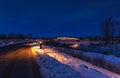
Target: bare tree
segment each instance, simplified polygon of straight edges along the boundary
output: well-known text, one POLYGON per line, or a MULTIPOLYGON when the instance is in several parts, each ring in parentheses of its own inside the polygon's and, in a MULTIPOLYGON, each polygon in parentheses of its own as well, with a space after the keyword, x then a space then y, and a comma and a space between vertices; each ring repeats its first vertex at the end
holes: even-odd
POLYGON ((30 33, 26 33, 26 37, 27 39, 31 39, 32 37, 32 33, 28 32, 30 33))
POLYGON ((116 24, 117 34, 118 38, 117 39, 120 44, 120 22, 116 22, 116 24))
POLYGON ((8 39, 16 39, 16 34, 13 32, 12 32, 8 34, 8 39))
POLYGON ((6 34, 0 34, 0 39, 7 39, 7 38, 6 34))
POLYGON ((112 17, 110 17, 108 18, 102 22, 101 21, 100 25, 102 32, 105 43, 106 44, 108 44, 112 42, 113 45, 114 41, 114 35, 115 31, 114 26, 114 21, 112 17))
POLYGON ((112 44, 114 44, 114 40, 115 32, 115 25, 114 20, 111 16, 109 19, 108 17, 108 21, 110 28, 110 39, 112 44))
POLYGON ((24 40, 25 39, 25 35, 22 33, 18 33, 16 37, 17 39, 24 40))
POLYGON ((120 44, 120 24, 119 22, 118 29, 118 40, 120 44))

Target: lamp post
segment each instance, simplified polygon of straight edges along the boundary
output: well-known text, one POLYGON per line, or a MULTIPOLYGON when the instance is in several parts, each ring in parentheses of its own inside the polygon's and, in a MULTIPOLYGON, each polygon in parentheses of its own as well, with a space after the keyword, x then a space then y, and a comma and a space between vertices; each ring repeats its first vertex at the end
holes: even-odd
POLYGON ((42 47, 43 43, 41 42, 39 42, 40 49, 42 49, 42 47))

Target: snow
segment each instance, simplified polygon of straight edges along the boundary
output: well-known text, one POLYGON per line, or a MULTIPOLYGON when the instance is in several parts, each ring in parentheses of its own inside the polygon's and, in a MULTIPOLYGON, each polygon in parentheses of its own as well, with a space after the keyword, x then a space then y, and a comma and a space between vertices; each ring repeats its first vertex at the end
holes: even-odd
MULTIPOLYGON (((48 55, 44 54, 42 50, 36 50, 40 52, 38 52, 37 62, 40 67, 40 70, 39 68, 41 75, 42 73, 42 77, 45 78, 83 78, 79 75, 80 74, 68 66, 63 64, 59 62, 53 58, 49 57, 48 55)), ((34 47, 34 49, 38 49, 36 48, 34 47)))
POLYGON ((21 43, 28 42, 30 41, 20 40, 1 40, 0 43, 0 47, 2 47, 9 46, 9 45, 21 43))
POLYGON ((34 52, 35 50, 38 54, 37 63, 38 63, 40 67, 40 71, 42 72, 43 78, 120 78, 120 75, 114 73, 99 67, 93 65, 89 63, 79 59, 73 57, 64 53, 58 51, 53 48, 45 47, 42 51, 39 49, 35 47, 32 48, 34 48, 34 52), (65 71, 67 72, 64 72, 65 71))
POLYGON ((40 65, 40 71, 43 73, 41 73, 43 77, 44 78, 81 78, 83 77, 79 77, 81 76, 75 71, 69 67, 63 64, 62 64, 54 59, 46 55, 47 56, 42 56, 41 58, 40 55, 38 59, 42 59, 43 60, 38 60, 38 64, 40 65))
MULTIPOLYGON (((104 67, 112 66, 115 71, 118 71, 116 70, 120 68, 119 64, 120 66, 120 58, 116 57, 113 55, 106 55, 95 53, 89 52, 85 52, 78 50, 72 49, 68 49, 68 50, 63 48, 59 48, 60 49, 63 51, 67 52, 67 53, 76 55, 80 56, 82 53, 82 57, 87 58, 89 58, 93 63, 94 61, 94 60, 98 58, 98 59, 102 59, 104 62, 104 67)), ((91 67, 97 69, 97 71, 103 72, 104 73, 110 77, 113 78, 120 78, 120 75, 110 72, 106 70, 104 70, 100 68, 96 67, 98 68, 95 67, 91 67)), ((52 48, 57 49, 59 49, 55 47, 54 47, 52 48)), ((87 66, 92 66, 90 64, 87 66)))

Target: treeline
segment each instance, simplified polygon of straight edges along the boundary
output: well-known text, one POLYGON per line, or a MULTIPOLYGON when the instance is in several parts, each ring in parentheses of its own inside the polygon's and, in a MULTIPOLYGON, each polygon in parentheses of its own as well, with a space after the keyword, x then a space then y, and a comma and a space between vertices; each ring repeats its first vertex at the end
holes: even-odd
POLYGON ((109 17, 107 18, 100 23, 100 27, 102 31, 103 39, 105 42, 105 44, 114 44, 115 42, 119 42, 120 44, 120 21, 116 21, 113 17, 109 17))
POLYGON ((85 40, 96 41, 103 41, 103 37, 99 36, 89 36, 85 37, 77 37, 81 40, 85 40))
POLYGON ((99 27, 100 25, 100 29, 102 33, 102 36, 97 36, 91 37, 91 36, 83 38, 79 38, 84 40, 87 39, 91 41, 103 41, 105 45, 117 43, 120 43, 120 21, 116 20, 112 17, 109 17, 100 22, 99 27))
POLYGON ((6 39, 18 39, 23 40, 32 39, 33 37, 34 36, 30 33, 22 34, 24 33, 17 33, 11 32, 13 33, 5 34, 0 34, 0 38, 1 40, 6 39))

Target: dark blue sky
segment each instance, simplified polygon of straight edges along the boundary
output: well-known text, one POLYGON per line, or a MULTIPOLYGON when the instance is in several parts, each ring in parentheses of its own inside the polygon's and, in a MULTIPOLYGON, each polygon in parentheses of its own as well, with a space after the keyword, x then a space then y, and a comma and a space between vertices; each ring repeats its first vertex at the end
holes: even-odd
POLYGON ((107 17, 112 16, 113 16, 117 19, 120 19, 120 0, 0 0, 0 33, 5 33, 14 32, 18 33, 21 32, 25 33, 30 32, 37 36, 78 36, 89 36, 100 35, 100 31, 99 26, 100 21, 101 21, 107 17))

